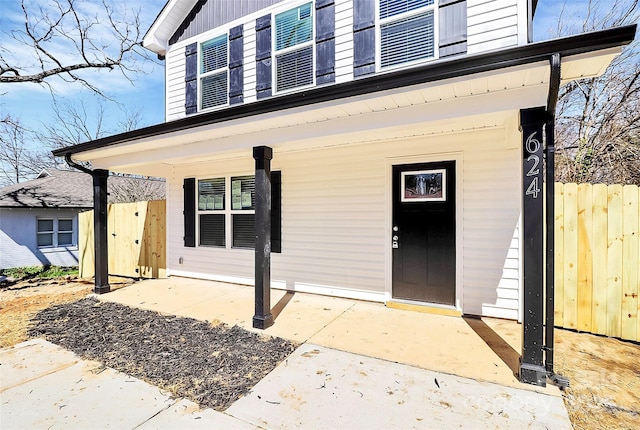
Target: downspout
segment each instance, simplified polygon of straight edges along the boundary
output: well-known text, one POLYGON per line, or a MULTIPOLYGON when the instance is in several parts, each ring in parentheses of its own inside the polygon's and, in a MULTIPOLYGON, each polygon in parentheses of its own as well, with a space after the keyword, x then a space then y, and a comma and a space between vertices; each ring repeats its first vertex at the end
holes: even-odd
POLYGON ((561 77, 561 60, 559 52, 550 56, 550 78, 548 100, 546 109, 548 117, 545 127, 545 150, 546 162, 545 166, 546 198, 545 214, 546 222, 546 285, 545 346, 545 368, 548 378, 554 383, 562 388, 569 387, 569 379, 554 372, 554 330, 555 320, 554 316, 555 304, 554 272, 555 268, 554 254, 555 236, 554 232, 555 218, 555 178, 554 174, 555 136, 555 112, 557 103, 561 77))
POLYGON ((71 153, 65 153, 65 160, 68 165, 92 176, 93 188, 94 229, 94 248, 95 252, 94 265, 94 293, 101 294, 109 292, 110 288, 108 276, 107 206, 107 182, 109 173, 108 170, 98 169, 91 170, 75 162, 71 158, 71 153))

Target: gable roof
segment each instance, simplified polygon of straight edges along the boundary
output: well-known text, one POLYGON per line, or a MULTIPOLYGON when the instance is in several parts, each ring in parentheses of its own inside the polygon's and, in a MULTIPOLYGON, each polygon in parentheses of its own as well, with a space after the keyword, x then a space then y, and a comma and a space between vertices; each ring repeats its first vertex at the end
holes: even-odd
MULTIPOLYGON (((0 188, 0 207, 27 208, 72 208, 89 209, 93 207, 93 186, 92 177, 88 174, 76 171, 52 169, 46 169, 38 175, 36 179, 0 188)), ((164 182, 159 180, 152 180, 124 177, 110 176, 108 180, 108 189, 111 190, 123 187, 139 187, 143 186, 150 190, 154 199, 164 199, 164 182)), ((108 198, 110 203, 115 203, 124 200, 116 195, 108 198)))

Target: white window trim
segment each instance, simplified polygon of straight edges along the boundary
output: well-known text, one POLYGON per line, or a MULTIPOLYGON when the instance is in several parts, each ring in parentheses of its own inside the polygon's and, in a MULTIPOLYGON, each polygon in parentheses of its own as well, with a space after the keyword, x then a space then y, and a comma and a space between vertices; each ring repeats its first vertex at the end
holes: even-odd
POLYGON ((58 248, 73 248, 77 246, 76 223, 74 217, 70 217, 36 217, 36 248, 44 250, 58 248), (38 245, 38 236, 48 234, 52 235, 52 245, 38 245), (52 221, 52 230, 48 231, 38 231, 38 221, 52 221), (58 235, 61 233, 71 233, 71 243, 60 245, 58 235), (59 220, 67 220, 71 221, 72 230, 59 230, 59 220))
POLYGON ((433 4, 388 18, 380 19, 380 0, 375 0, 375 20, 376 42, 376 72, 385 72, 414 66, 434 61, 439 59, 439 0, 434 0, 433 4), (434 23, 434 53, 433 57, 421 59, 386 67, 381 67, 381 33, 382 25, 425 12, 431 10, 433 11, 434 23))
POLYGON ((316 83, 316 78, 315 74, 316 68, 316 42, 315 1, 313 0, 305 0, 292 4, 288 4, 274 10, 271 15, 272 19, 271 51, 272 53, 272 90, 273 94, 285 94, 300 91, 300 90, 314 87, 316 83), (291 47, 278 50, 276 50, 276 15, 295 9, 307 3, 311 3, 311 9, 312 33, 310 41, 295 45, 291 47), (280 91, 277 90, 277 56, 300 49, 308 46, 312 46, 312 84, 301 86, 280 91))
POLYGON ((232 178, 248 176, 255 176, 255 172, 245 173, 219 175, 211 175, 196 178, 195 196, 196 202, 196 246, 200 248, 221 249, 230 249, 244 251, 253 251, 253 248, 249 248, 233 247, 233 214, 255 215, 255 209, 251 210, 232 210, 232 203, 231 182, 232 178), (225 180, 225 185, 224 210, 199 210, 199 181, 202 180, 224 178, 225 180), (204 214, 223 214, 225 222, 225 247, 220 247, 216 246, 200 245, 200 215, 204 214))
POLYGON ((229 106, 229 85, 230 81, 229 66, 230 46, 228 32, 219 33, 205 39, 207 40, 199 41, 197 45, 197 112, 206 112, 221 109, 229 106), (209 76, 221 73, 223 71, 225 71, 227 78, 226 103, 208 108, 204 109, 202 107, 202 87, 201 80, 209 76), (226 36, 227 58, 226 67, 218 69, 205 73, 201 73, 202 55, 202 45, 207 42, 222 36, 226 36))

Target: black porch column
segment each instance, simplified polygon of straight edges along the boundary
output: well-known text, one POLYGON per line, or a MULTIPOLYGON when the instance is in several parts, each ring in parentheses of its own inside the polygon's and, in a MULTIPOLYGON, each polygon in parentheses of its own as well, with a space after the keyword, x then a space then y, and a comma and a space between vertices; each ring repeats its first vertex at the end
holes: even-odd
POLYGON ((273 325, 273 318, 270 307, 270 268, 271 246, 271 204, 272 192, 270 162, 272 158, 272 148, 264 146, 253 147, 253 156, 255 160, 255 232, 256 236, 255 245, 255 313, 253 317, 253 328, 265 329, 273 325))
POLYGON ((524 290, 523 343, 519 374, 521 382, 542 386, 546 386, 546 373, 543 360, 544 346, 543 337, 544 325, 544 286, 543 273, 544 261, 543 238, 543 140, 544 126, 548 118, 545 107, 520 110, 520 125, 523 141, 523 222, 522 241, 524 262, 523 266, 524 290))
POLYGON ((107 237, 107 182, 109 173, 107 170, 97 169, 92 171, 93 185, 94 217, 94 236, 95 258, 95 281, 94 292, 97 294, 108 293, 110 289, 108 278, 108 260, 107 237))

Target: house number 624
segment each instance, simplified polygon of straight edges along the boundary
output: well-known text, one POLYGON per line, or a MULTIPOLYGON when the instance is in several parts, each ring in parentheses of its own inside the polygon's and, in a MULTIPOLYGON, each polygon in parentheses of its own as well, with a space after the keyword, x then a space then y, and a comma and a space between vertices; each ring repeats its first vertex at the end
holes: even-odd
POLYGON ((540 189, 539 179, 538 175, 540 171, 538 167, 540 162, 540 157, 536 154, 540 149, 541 144, 539 140, 535 138, 537 132, 533 132, 527 139, 525 143, 525 148, 530 155, 527 158, 527 162, 534 162, 526 174, 527 178, 532 177, 527 187, 525 194, 530 195, 537 200, 540 189))

